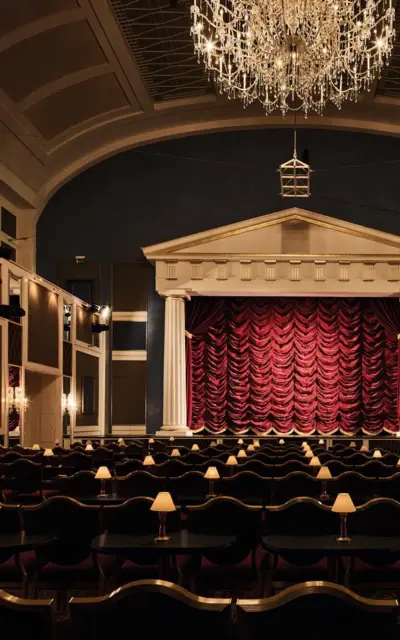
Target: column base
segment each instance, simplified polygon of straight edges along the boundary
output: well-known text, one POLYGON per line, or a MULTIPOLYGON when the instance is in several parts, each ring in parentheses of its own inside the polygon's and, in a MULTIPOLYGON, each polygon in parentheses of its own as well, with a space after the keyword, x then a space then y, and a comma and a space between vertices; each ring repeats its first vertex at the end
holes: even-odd
POLYGON ((192 436, 193 432, 187 427, 183 426, 175 426, 170 425, 166 426, 162 426, 160 430, 156 432, 156 436, 172 436, 181 437, 192 436))

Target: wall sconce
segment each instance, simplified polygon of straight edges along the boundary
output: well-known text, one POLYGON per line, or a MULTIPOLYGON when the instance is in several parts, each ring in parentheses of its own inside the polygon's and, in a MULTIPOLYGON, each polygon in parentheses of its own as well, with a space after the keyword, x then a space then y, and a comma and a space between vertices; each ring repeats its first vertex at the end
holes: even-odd
POLYGON ((7 394, 8 406, 10 414, 15 412, 19 413, 23 412, 27 409, 28 403, 28 398, 25 397, 23 387, 8 387, 7 394))
POLYGON ((63 413, 66 414, 70 414, 76 410, 76 404, 72 396, 72 394, 65 394, 65 392, 62 396, 62 405, 63 413))

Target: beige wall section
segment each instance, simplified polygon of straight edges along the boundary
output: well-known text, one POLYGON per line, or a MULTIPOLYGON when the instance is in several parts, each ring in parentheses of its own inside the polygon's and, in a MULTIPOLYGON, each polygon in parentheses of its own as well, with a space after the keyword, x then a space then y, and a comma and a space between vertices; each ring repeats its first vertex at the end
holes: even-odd
POLYGON ((62 378, 31 371, 27 370, 25 373, 25 387, 29 402, 25 415, 24 430, 24 446, 31 446, 36 443, 40 444, 43 447, 53 447, 56 439, 60 439, 61 434, 60 413, 60 398, 61 394, 60 389, 62 378))

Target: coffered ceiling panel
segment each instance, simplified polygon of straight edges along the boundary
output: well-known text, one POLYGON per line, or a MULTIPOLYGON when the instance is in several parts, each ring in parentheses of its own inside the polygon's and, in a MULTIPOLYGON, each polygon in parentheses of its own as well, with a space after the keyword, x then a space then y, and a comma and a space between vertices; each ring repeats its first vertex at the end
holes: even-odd
POLYGON ((69 128, 96 116, 128 105, 127 99, 115 75, 109 74, 93 78, 86 81, 73 85, 50 96, 46 99, 28 109, 26 115, 45 138, 49 139, 55 137, 69 128))
POLYGON ((18 101, 45 84, 52 82, 65 75, 105 62, 105 56, 86 20, 77 23, 65 24, 30 38, 0 53, 0 76, 2 83, 2 88, 11 99, 18 101))
POLYGON ((0 36, 1 36, 31 22, 41 19, 51 14, 70 9, 78 8, 77 0, 2 0, 0 4, 0 36))

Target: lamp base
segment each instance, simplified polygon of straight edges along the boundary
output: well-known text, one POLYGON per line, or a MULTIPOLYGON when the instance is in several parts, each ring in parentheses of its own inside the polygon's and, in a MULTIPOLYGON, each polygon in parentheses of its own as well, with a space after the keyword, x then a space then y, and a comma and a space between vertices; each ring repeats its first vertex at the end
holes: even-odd
POLYGON ((212 499, 217 497, 215 493, 210 493, 206 495, 207 500, 208 499, 212 499))
POLYGON ((101 493, 97 495, 96 498, 103 498, 108 497, 109 494, 105 493, 101 493))
POLYGON ((336 541, 339 543, 351 543, 351 538, 347 536, 344 537, 340 536, 336 538, 336 541))
POLYGON ((320 500, 322 501, 326 501, 330 499, 330 496, 326 493, 322 493, 320 496, 320 500))
POLYGON ((154 542, 166 542, 170 540, 170 537, 168 536, 158 536, 154 538, 154 542))

